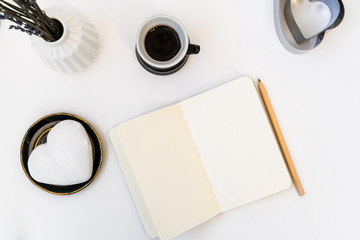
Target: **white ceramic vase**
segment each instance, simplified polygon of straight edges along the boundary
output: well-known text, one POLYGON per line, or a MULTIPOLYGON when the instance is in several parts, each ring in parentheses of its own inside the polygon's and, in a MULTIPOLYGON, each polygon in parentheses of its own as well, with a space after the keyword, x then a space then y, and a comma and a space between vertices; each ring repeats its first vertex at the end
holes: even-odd
POLYGON ((44 62, 51 66, 56 71, 66 73, 72 73, 80 71, 89 66, 94 60, 98 51, 98 37, 92 24, 84 17, 70 10, 56 7, 57 8, 51 8, 46 10, 46 14, 50 17, 56 19, 62 23, 64 30, 62 37, 58 40, 54 42, 48 42, 37 36, 32 36, 31 41, 33 46, 44 62))

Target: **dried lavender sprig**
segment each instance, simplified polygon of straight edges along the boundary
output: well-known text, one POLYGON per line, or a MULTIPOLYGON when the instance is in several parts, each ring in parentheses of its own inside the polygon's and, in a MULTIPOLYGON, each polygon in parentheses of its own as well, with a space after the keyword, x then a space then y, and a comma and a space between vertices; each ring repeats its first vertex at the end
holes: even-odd
POLYGON ((10 20, 11 21, 19 25, 26 24, 31 26, 35 28, 36 28, 36 25, 35 25, 31 22, 25 19, 22 19, 20 21, 16 14, 15 12, 14 14, 11 12, 5 11, 6 15, 4 15, 4 19, 10 20))
POLYGON ((55 41, 60 38, 61 30, 57 24, 54 19, 50 18, 42 11, 38 5, 35 0, 13 0, 18 6, 9 3, 3 0, 0 0, 0 12, 4 13, 3 19, 7 19, 19 25, 19 28, 15 28, 15 25, 12 29, 23 30, 30 34, 28 31, 32 32, 32 34, 39 35, 46 41, 55 41))
MULTIPOLYGON (((42 32, 35 27, 33 26, 35 25, 25 23, 19 24, 19 21, 8 16, 4 16, 4 20, 5 19, 9 20, 19 25, 19 27, 22 27, 27 29, 31 31, 34 35, 44 38, 42 39, 47 39, 51 40, 52 38, 53 37, 46 32, 42 32)), ((13 28, 15 27, 11 27, 10 29, 15 29, 13 28)), ((15 28, 16 29, 18 30, 18 28, 15 28)), ((12 25, 10 26, 15 26, 13 25, 12 25)))
MULTIPOLYGON (((6 18, 7 19, 14 22, 14 23, 21 24, 21 22, 25 22, 30 25, 36 26, 37 25, 31 22, 30 23, 31 19, 25 19, 28 18, 28 17, 21 12, 12 10, 12 9, 2 5, 1 2, 5 2, 2 0, 0 0, 0 9, 3 13, 6 18), (24 16, 25 18, 23 18, 24 16)), ((14 7, 13 5, 9 4, 10 7, 14 7)), ((20 10, 22 11, 21 8, 20 10)))
POLYGON ((41 33, 37 31, 34 31, 20 27, 20 26, 11 25, 9 28, 10 29, 20 30, 20 31, 28 33, 29 35, 33 35, 33 34, 37 36, 41 37, 41 33))
MULTIPOLYGON (((0 5, 3 4, 4 4, 18 12, 18 13, 23 15, 25 16, 22 11, 22 9, 14 5, 2 0, 0 0, 0 5)), ((5 7, 7 6, 2 6, 5 7)))
POLYGON ((40 9, 40 8, 35 1, 33 4, 28 6, 30 11, 33 11, 34 16, 38 17, 39 23, 40 21, 43 25, 42 26, 45 31, 46 29, 46 32, 52 33, 53 36, 55 36, 55 40, 60 38, 61 36, 60 37, 61 32, 58 26, 53 19, 48 17, 45 13, 45 12, 40 9))
POLYGON ((25 21, 22 23, 18 20, 9 16, 5 16, 5 19, 9 20, 23 27, 28 26, 27 28, 31 28, 32 29, 38 33, 42 33, 40 34, 34 34, 37 36, 41 36, 44 40, 51 41, 52 41, 53 37, 52 35, 51 35, 47 32, 42 31, 37 28, 35 24, 34 26, 31 22, 25 21))
MULTIPOLYGON (((33 34, 41 36, 41 32, 35 28, 31 25, 30 25, 25 22, 21 22, 18 20, 12 18, 8 16, 2 16, 1 15, 2 19, 6 19, 14 22, 17 24, 18 24, 18 26, 23 28, 27 30, 32 32, 33 34)), ((10 29, 12 29, 17 26, 14 25, 12 25, 11 24, 10 29)), ((14 28, 17 29, 19 28, 14 28)))
POLYGON ((37 3, 34 3, 34 7, 36 12, 37 13, 39 18, 41 18, 42 22, 53 31, 57 33, 61 32, 57 25, 52 18, 50 18, 46 15, 45 11, 41 10, 37 3))
POLYGON ((37 3, 35 1, 32 6, 29 8, 31 9, 33 8, 34 9, 36 14, 42 21, 45 25, 47 27, 51 30, 50 31, 54 32, 57 37, 61 37, 59 36, 62 32, 62 31, 55 22, 54 19, 50 18, 46 15, 45 11, 41 10, 37 3))

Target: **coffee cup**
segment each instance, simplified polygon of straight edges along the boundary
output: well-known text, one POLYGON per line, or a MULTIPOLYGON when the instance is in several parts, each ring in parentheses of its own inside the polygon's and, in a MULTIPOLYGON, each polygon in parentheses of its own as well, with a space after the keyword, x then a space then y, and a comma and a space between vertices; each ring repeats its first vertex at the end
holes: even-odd
POLYGON ((186 62, 190 54, 198 54, 200 50, 200 46, 198 45, 191 44, 187 33, 183 25, 176 19, 167 15, 156 15, 146 20, 139 29, 136 40, 136 47, 135 45, 137 59, 146 70, 152 73, 160 75, 165 75, 173 73, 179 70, 186 62))

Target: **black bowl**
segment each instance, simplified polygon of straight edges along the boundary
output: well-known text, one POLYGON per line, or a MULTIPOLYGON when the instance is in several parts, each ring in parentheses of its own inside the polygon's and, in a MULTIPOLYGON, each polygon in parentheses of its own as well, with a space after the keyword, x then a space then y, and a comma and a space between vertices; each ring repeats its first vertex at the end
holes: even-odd
POLYGON ((83 189, 89 185, 93 180, 96 176, 101 166, 103 153, 101 140, 96 131, 88 122, 81 118, 75 115, 66 113, 56 113, 44 117, 35 122, 28 130, 25 135, 22 142, 20 156, 21 154, 21 163, 24 171, 27 176, 31 182, 41 189, 45 191, 53 194, 62 195, 67 195, 75 193, 83 189), (49 132, 55 125, 64 120, 73 120, 78 122, 82 124, 86 131, 90 139, 92 146, 94 159, 93 164, 93 171, 90 179, 82 183, 71 185, 61 186, 42 183, 37 181, 30 175, 28 167, 28 160, 31 153, 38 145, 46 142, 46 139, 49 132))

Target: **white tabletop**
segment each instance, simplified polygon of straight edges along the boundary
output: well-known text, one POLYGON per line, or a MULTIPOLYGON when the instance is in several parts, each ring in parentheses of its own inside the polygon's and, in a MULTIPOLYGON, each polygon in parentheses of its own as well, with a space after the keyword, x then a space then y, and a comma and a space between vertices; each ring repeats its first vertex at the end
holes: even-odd
MULTIPOLYGON (((244 75, 248 75, 255 79, 260 78, 266 86, 289 149, 306 193, 305 197, 299 197, 293 185, 289 190, 225 213, 179 236, 176 240, 265 239, 287 240, 292 239, 358 239, 360 235, 357 229, 360 197, 358 170, 360 166, 360 82, 359 78, 360 48, 360 2, 355 0, 344 1, 346 11, 345 18, 339 27, 327 33, 323 42, 311 52, 303 55, 295 55, 285 50, 277 38, 273 18, 273 1, 266 0, 250 1, 225 0, 221 1, 169 1, 165 0, 151 1, 140 0, 126 1, 109 0, 105 1, 67 0, 56 3, 67 7, 71 6, 80 11, 93 22, 100 37, 100 52, 92 66, 80 73, 67 75, 54 72, 43 64, 32 47, 28 36, 23 33, 7 29, 8 25, 3 23, 0 28, 0 105, 1 109, 0 168, 0 239, 8 240, 90 240, 147 239, 118 162, 109 142, 108 133, 111 128, 124 121, 182 100, 244 75), (20 163, 20 145, 26 130, 39 118, 55 112, 66 112, 78 115, 89 121, 98 130, 104 146, 104 161, 98 176, 87 188, 73 195, 67 196, 52 195, 34 186, 26 177, 20 163), (159 13, 169 14, 179 19, 185 26, 192 42, 201 45, 201 53, 190 57, 183 69, 173 75, 159 76, 148 73, 138 64, 134 51, 134 43, 138 28, 145 19, 159 13)), ((38 3, 44 7, 54 6, 55 2, 43 0, 38 3)))

